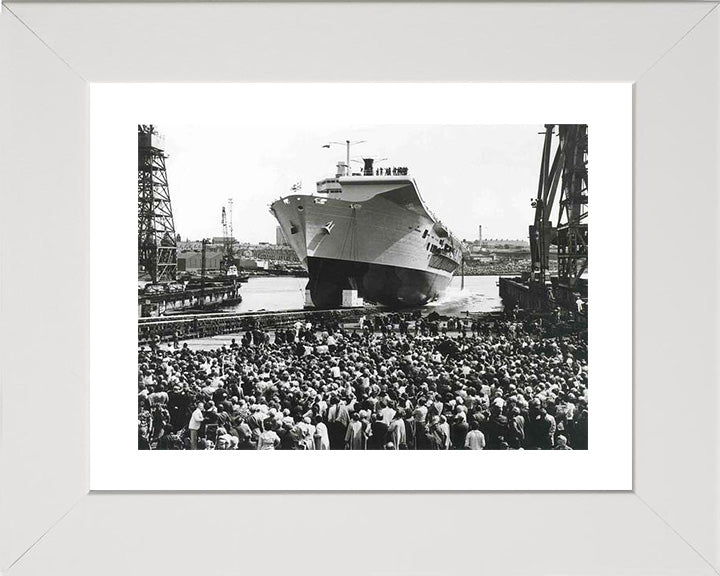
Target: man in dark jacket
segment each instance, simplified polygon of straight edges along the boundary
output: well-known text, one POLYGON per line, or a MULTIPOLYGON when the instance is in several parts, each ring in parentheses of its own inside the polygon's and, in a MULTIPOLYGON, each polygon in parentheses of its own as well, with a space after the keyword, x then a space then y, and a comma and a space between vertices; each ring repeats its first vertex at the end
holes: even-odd
POLYGON ((469 426, 463 414, 455 414, 454 422, 451 426, 451 440, 452 448, 456 450, 460 450, 464 449, 466 436, 469 430, 469 426))
POLYGON ((388 425, 383 422, 381 414, 372 414, 371 435, 367 443, 368 450, 382 450, 387 442, 388 430, 388 425))

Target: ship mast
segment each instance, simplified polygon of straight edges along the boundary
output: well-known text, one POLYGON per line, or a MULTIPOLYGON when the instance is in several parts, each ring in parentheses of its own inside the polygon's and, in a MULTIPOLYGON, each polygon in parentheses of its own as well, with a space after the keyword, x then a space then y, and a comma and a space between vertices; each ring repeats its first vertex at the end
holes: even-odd
POLYGON ((331 145, 338 145, 346 147, 346 167, 347 175, 349 175, 350 169, 350 150, 352 145, 364 143, 367 141, 354 141, 346 140, 343 142, 331 141, 321 147, 329 149, 331 145))

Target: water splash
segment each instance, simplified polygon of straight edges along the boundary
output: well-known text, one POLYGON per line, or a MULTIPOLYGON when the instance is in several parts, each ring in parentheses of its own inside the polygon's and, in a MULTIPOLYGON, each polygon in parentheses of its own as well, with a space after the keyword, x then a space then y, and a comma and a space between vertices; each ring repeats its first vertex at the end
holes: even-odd
POLYGON ((499 297, 497 285, 497 277, 466 277, 466 287, 461 290, 458 282, 454 281, 441 298, 434 302, 428 304, 427 308, 443 315, 456 315, 466 312, 489 312, 502 310, 502 302, 499 297))

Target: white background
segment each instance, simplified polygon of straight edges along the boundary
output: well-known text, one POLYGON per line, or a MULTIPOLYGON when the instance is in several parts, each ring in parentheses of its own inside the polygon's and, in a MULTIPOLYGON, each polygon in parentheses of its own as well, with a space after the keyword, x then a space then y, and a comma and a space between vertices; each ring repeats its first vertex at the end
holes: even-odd
POLYGON ((632 239, 631 180, 631 87, 627 84, 495 84, 399 84, 249 85, 93 85, 91 91, 91 422, 90 489, 275 490, 500 490, 627 490, 632 488, 631 254, 626 248, 632 239), (589 124, 589 171, 592 187, 593 278, 590 289, 590 447, 589 451, 383 452, 300 452, 138 451, 136 441, 137 321, 136 286, 136 133, 138 123, 219 122, 302 122, 345 123, 350 110, 353 122, 375 124, 502 124, 583 123, 589 124))

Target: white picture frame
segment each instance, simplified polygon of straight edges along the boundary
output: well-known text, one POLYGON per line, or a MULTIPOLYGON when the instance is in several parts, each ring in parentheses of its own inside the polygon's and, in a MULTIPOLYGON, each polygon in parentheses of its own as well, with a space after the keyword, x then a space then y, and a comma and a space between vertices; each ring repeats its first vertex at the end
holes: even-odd
POLYGON ((477 568, 486 573, 715 574, 720 566, 720 485, 717 466, 719 436, 715 418, 720 402, 714 356, 717 346, 717 280, 712 273, 716 265, 718 103, 718 13, 715 3, 547 4, 162 4, 38 4, 15 2, 4 6, 0 19, 0 73, 3 85, 0 172, 2 191, 2 363, 2 491, 0 495, 0 571, 10 574, 181 573, 235 568, 328 572, 341 564, 347 573, 440 573, 477 568), (632 82, 634 86, 634 490, 617 493, 258 493, 170 494, 89 492, 88 456, 89 326, 89 83, 115 81, 278 82, 355 81, 515 81, 632 82), (348 561, 348 532, 373 535, 382 514, 407 527, 363 562, 348 561), (215 561, 204 554, 170 554, 181 533, 211 529, 214 549, 235 551, 215 561), (300 568, 298 552, 316 544, 323 550, 318 565, 300 568), (289 520, 308 527, 306 539, 289 536, 289 520), (40 260, 19 254, 41 255, 62 247, 65 256, 40 260), (479 550, 476 554, 430 554, 428 543, 438 550, 479 550), (697 274, 668 277, 670 263, 697 274), (693 251, 669 234, 693 239, 693 251), (689 395, 692 412, 679 406, 689 395))

